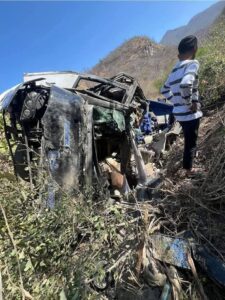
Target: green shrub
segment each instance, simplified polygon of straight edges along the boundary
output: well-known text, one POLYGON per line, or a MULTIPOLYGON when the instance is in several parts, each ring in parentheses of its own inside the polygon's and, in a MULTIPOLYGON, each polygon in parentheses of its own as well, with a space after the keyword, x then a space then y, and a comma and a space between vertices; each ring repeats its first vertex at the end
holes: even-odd
POLYGON ((12 183, 5 178, 0 185, 0 269, 3 281, 4 299, 22 299, 21 279, 24 290, 32 295, 33 299, 48 300, 61 299, 59 295, 65 294, 67 300, 94 299, 99 299, 93 291, 89 292, 87 281, 96 276, 102 277, 103 271, 98 264, 101 260, 107 261, 108 267, 114 263, 118 254, 125 250, 123 244, 129 235, 123 237, 118 233, 121 229, 125 232, 131 232, 133 236, 135 225, 129 224, 129 218, 122 208, 115 204, 108 203, 104 195, 100 196, 101 201, 93 202, 90 197, 79 196, 75 198, 64 195, 57 207, 53 210, 49 210, 40 206, 35 192, 31 193, 26 185, 12 183))
POLYGON ((7 142, 6 143, 3 127, 3 118, 1 112, 0 115, 0 155, 8 155, 8 151, 7 142))
POLYGON ((203 105, 207 108, 212 108, 219 104, 223 103, 225 100, 225 51, 224 53, 225 45, 225 14, 224 13, 215 25, 210 32, 209 37, 205 42, 203 48, 201 48, 198 54, 198 58, 200 62, 201 67, 200 72, 200 93, 203 98, 203 105))

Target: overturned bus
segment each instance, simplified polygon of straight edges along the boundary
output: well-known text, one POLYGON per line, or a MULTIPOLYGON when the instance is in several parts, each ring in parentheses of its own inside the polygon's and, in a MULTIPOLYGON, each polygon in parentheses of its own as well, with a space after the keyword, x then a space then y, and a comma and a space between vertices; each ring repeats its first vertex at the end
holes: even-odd
POLYGON ((152 178, 152 174, 148 174, 145 161, 135 140, 135 129, 139 128, 144 115, 149 109, 149 103, 145 97, 141 88, 136 80, 127 74, 121 73, 109 79, 102 78, 97 76, 72 72, 49 72, 45 73, 32 73, 24 75, 24 82, 3 93, 0 97, 0 109, 3 113, 5 134, 11 155, 16 175, 29 182, 33 187, 43 171, 48 173, 48 206, 54 206, 56 186, 70 193, 76 190, 81 190, 86 186, 97 184, 110 190, 111 195, 115 192, 126 193, 139 185, 146 185, 152 178))

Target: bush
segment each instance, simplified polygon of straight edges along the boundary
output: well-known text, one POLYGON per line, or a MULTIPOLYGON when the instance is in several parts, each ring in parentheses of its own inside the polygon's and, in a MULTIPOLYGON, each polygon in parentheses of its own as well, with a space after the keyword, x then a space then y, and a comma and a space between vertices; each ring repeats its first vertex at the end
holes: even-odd
POLYGON ((31 193, 26 185, 16 184, 6 179, 1 180, 0 191, 0 258, 1 264, 0 269, 3 281, 4 299, 26 299, 31 299, 30 294, 35 299, 44 299, 48 300, 61 299, 100 299, 90 287, 86 282, 92 278, 104 276, 103 270, 97 262, 107 261, 107 268, 114 263, 120 253, 125 250, 123 244, 130 236, 127 232, 131 232, 134 237, 134 225, 128 223, 129 217, 121 206, 109 204, 102 194, 100 198, 101 202, 93 202, 90 197, 79 196, 75 198, 64 195, 57 207, 53 210, 42 208, 38 202, 37 195, 31 193), (127 233, 123 238, 119 233, 121 229, 127 233))
POLYGON ((225 15, 224 13, 214 26, 209 35, 209 38, 205 41, 203 49, 202 47, 198 54, 198 58, 200 62, 201 67, 200 72, 200 93, 203 98, 203 104, 207 110, 207 108, 212 108, 219 104, 224 103, 225 97, 225 55, 224 51, 225 47, 225 15))

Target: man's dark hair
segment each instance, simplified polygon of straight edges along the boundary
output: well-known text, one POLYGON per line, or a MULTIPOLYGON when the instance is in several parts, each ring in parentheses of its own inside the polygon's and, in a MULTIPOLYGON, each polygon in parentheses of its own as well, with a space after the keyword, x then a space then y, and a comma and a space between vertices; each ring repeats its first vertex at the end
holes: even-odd
POLYGON ((198 42, 197 37, 196 37, 192 35, 191 35, 189 36, 188 36, 182 39, 180 43, 179 44, 178 48, 179 54, 185 54, 191 51, 192 51, 198 47, 198 42))

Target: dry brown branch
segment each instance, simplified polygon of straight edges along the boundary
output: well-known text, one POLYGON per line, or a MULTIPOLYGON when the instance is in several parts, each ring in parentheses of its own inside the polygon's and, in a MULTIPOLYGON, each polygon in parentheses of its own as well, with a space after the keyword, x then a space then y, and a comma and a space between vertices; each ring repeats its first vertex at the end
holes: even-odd
POLYGON ((117 267, 120 263, 125 261, 127 257, 131 254, 131 250, 126 251, 128 252, 122 254, 118 259, 111 267, 107 269, 107 272, 110 272, 117 267))
POLYGON ((200 294, 202 300, 208 300, 208 297, 205 295, 203 287, 200 281, 196 270, 195 265, 190 253, 188 253, 188 262, 192 271, 193 275, 199 290, 199 294, 200 294))
POLYGON ((173 296, 173 297, 175 300, 179 300, 182 292, 181 281, 177 272, 176 268, 172 266, 168 267, 165 264, 164 267, 168 278, 172 286, 173 296))

